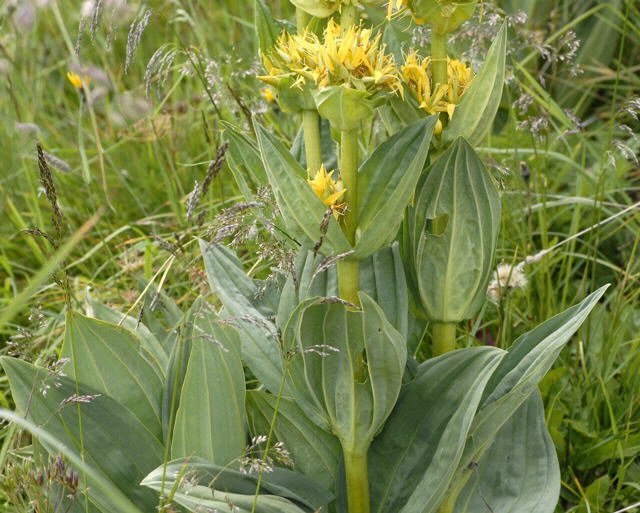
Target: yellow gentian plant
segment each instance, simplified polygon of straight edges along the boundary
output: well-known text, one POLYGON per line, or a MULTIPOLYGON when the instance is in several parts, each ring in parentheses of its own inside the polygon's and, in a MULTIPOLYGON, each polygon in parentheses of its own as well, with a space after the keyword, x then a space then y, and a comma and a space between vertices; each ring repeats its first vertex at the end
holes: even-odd
MULTIPOLYGON (((500 30, 477 74, 447 52, 447 36, 472 14, 475 2, 444 0, 392 1, 389 25, 401 17, 432 25, 431 47, 401 52, 382 45, 384 26, 373 26, 357 18, 363 7, 354 0, 297 0, 296 34, 289 23, 275 20, 263 0, 256 0, 256 25, 265 72, 263 98, 277 101, 285 115, 301 117, 302 134, 291 149, 280 138, 284 129, 272 130, 254 119, 255 140, 227 122, 229 165, 249 205, 256 205, 257 186, 268 180, 282 215, 268 227, 287 236, 281 243, 298 251, 293 271, 286 277, 267 283, 248 277, 238 256, 220 244, 200 240, 205 269, 220 312, 199 297, 183 319, 165 296, 161 301, 171 320, 163 323, 152 317, 154 329, 86 298, 93 319, 69 310, 61 356, 71 361, 64 374, 7 356, 0 358, 20 414, 0 413, 41 438, 43 450, 63 452, 79 471, 74 480, 86 511, 139 513, 168 510, 170 499, 188 511, 238 511, 244 513, 480 513, 554 513, 560 487, 558 463, 537 385, 604 292, 604 288, 517 339, 509 350, 458 341, 458 325, 476 317, 491 289, 501 217, 500 192, 475 149, 489 132, 503 93, 507 27, 500 30), (395 117, 385 137, 361 127, 376 122, 392 109, 395 117), (253 383, 248 391, 244 370, 249 368, 253 383), (338 134, 338 159, 330 132, 338 134)), ((86 86, 85 79, 69 74, 74 87, 86 86)), ((141 321, 159 313, 150 307, 141 321)))

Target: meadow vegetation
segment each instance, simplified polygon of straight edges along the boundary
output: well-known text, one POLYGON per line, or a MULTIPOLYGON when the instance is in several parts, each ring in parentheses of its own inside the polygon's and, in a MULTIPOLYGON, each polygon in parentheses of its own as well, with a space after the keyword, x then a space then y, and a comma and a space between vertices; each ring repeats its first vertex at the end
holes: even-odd
MULTIPOLYGON (((283 279, 296 267, 293 243, 278 219, 278 207, 267 182, 255 184, 230 148, 230 132, 255 139, 254 118, 277 141, 300 147, 300 118, 281 111, 271 89, 255 77, 266 74, 258 50, 253 1, 199 0, 124 1, 6 0, 0 7, 0 279, 0 353, 46 367, 53 376, 59 371, 66 313, 71 310, 117 322, 119 313, 127 315, 126 328, 141 323, 160 340, 169 340, 189 309, 203 299, 218 308, 221 299, 211 293, 197 238, 226 244, 235 251, 248 275, 267 284, 283 279)), ((499 188, 503 210, 493 277, 480 311, 458 327, 458 347, 493 346, 507 350, 515 339, 608 283, 609 289, 540 384, 546 423, 559 459, 562 485, 556 512, 597 513, 640 510, 640 162, 640 6, 632 0, 528 1, 484 1, 449 41, 450 53, 478 70, 505 19, 509 26, 504 90, 492 129, 477 150, 499 188)), ((32 459, 38 444, 15 423, 0 425, 0 512, 18 512, 59 510, 45 501, 55 493, 81 494, 77 471, 57 454, 36 464, 32 459)), ((390 36, 403 49, 428 44, 431 34, 425 26, 419 25, 390 36)), ((295 20, 295 6, 284 0, 264 2, 277 19, 295 20)), ((0 408, 15 409, 8 378, 0 371, 0 408)), ((364 135, 370 150, 388 137, 381 122, 364 135)), ((366 23, 384 23, 387 5, 366 7, 366 23)), ((413 353, 419 362, 432 356, 432 349, 418 337, 413 353)), ((257 377, 246 371, 248 391, 257 387, 257 377)), ((289 456, 283 447, 275 462, 285 462, 289 456)), ((72 403, 92 399, 77 394, 72 403)))

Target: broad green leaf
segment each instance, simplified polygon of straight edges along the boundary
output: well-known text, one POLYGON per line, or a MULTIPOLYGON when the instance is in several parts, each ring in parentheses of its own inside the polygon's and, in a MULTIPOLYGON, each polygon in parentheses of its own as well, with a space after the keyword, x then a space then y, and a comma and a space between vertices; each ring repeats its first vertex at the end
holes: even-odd
POLYGON ((122 408, 127 408, 160 442, 162 438, 161 411, 162 378, 156 368, 149 363, 140 353, 140 340, 124 328, 70 311, 67 315, 65 331, 65 339, 62 351, 63 357, 72 359, 65 369, 69 376, 118 402, 122 408))
POLYGON ((408 332, 408 290, 402 261, 397 243, 391 247, 382 249, 360 263, 360 289, 367 293, 382 309, 387 319, 406 340, 408 332))
POLYGON ((231 317, 230 321, 240 330, 242 343, 241 352, 243 358, 257 378, 270 390, 275 391, 279 389, 282 373, 282 361, 275 327, 256 307, 257 288, 244 272, 236 256, 224 247, 200 240, 200 246, 212 291, 220 298, 227 314, 231 317))
MULTIPOLYGON (((54 436, 48 431, 12 411, 0 409, 0 418, 21 427, 46 446, 51 454, 64 456, 79 473, 82 477, 86 476, 91 484, 94 495, 98 494, 103 497, 102 502, 120 513, 144 513, 131 502, 127 496, 108 479, 94 468, 84 462, 77 452, 66 443, 54 436)), ((82 511, 84 511, 84 500, 81 494, 78 499, 82 504, 82 511)), ((94 505, 90 503, 90 511, 94 511, 94 505)), ((81 480, 81 487, 84 485, 81 480)))
POLYGON ((253 199, 252 190, 267 183, 267 178, 258 148, 257 143, 242 132, 240 128, 226 121, 221 121, 225 129, 224 134, 229 143, 228 153, 231 165, 229 166, 234 177, 243 194, 248 201, 253 199))
POLYGON ((540 394, 536 391, 527 399, 500 429, 490 447, 479 461, 469 466, 466 471, 472 475, 456 503, 455 513, 474 513, 484 511, 496 513, 553 513, 558 500, 560 489, 560 471, 555 448, 546 427, 544 410, 540 394))
POLYGON ((126 329, 139 338, 141 349, 153 365, 164 375, 168 364, 168 355, 165 349, 155 336, 146 326, 133 317, 124 314, 114 309, 87 297, 87 315, 94 318, 124 327, 126 329))
POLYGON ((537 388, 538 384, 551 367, 562 349, 584 321, 608 287, 604 286, 590 295, 581 302, 526 333, 516 340, 487 385, 481 405, 476 414, 454 482, 462 486, 469 475, 466 470, 471 463, 480 459, 484 451, 488 448, 503 425, 537 388))
POLYGON ((171 453, 173 458, 198 456, 216 464, 225 465, 242 456, 247 439, 246 432, 246 421, 244 408, 245 392, 244 372, 240 356, 240 343, 238 332, 231 327, 219 325, 216 314, 201 308, 195 318, 188 364, 181 390, 181 395, 173 432, 171 453))
POLYGON ((459 350, 427 361, 420 366, 416 378, 403 387, 400 397, 382 432, 374 441, 369 452, 369 459, 372 511, 378 513, 427 513, 437 511, 462 456, 467 435, 487 381, 504 355, 504 351, 489 347, 479 347, 459 350))
POLYGON ((429 320, 444 322, 458 322, 469 318, 477 312, 485 299, 487 286, 494 264, 494 259, 500 223, 501 207, 499 194, 489 174, 479 157, 464 139, 459 138, 434 164, 421 187, 413 212, 413 242, 416 279, 423 308, 429 320))
POLYGON ((277 396, 257 391, 249 391, 247 395, 247 408, 254 435, 263 435, 269 432, 277 404, 277 410, 273 433, 278 440, 284 443, 285 448, 290 451, 294 461, 295 468, 303 474, 311 478, 329 490, 333 490, 338 472, 338 467, 341 457, 341 448, 337 438, 319 427, 308 419, 303 411, 290 399, 282 397, 278 400, 277 396))
POLYGON ((482 407, 484 408, 510 394, 518 387, 527 386, 533 390, 548 371, 572 335, 576 332, 609 286, 605 285, 594 292, 577 304, 548 320, 516 339, 502 363, 490 381, 483 399, 482 407))
MULTIPOLYGON (((229 508, 228 498, 241 512, 251 512, 259 476, 257 472, 244 473, 225 467, 211 464, 198 458, 171 461, 166 467, 166 478, 164 482, 164 494, 176 486, 177 490, 174 496, 175 501, 193 511, 200 506, 202 512, 204 508, 229 508), (186 472, 191 479, 180 479, 186 472)), ((313 481, 298 473, 275 467, 272 471, 263 473, 260 485, 260 493, 257 505, 256 513, 299 513, 310 512, 325 506, 333 497, 329 492, 313 481)), ((162 466, 151 472, 141 484, 162 493, 165 470, 162 466)))
POLYGON ((364 258, 389 245, 396 235, 402 221, 405 209, 413 197, 416 187, 424 166, 437 116, 431 116, 409 125, 382 143, 360 167, 358 174, 358 226, 355 250, 359 258, 364 258))
POLYGON ((311 419, 322 428, 337 434, 345 451, 357 452, 365 450, 388 416, 398 396, 406 360, 406 344, 404 338, 387 320, 381 308, 365 293, 360 291, 362 311, 352 311, 343 305, 323 303, 317 299, 302 303, 294 313, 284 333, 285 344, 296 352, 289 365, 287 391, 311 419))
MULTIPOLYGON (((133 413, 110 397, 88 386, 78 385, 71 379, 50 374, 47 370, 14 358, 2 357, 0 361, 8 377, 17 410, 30 421, 64 444, 79 458, 80 448, 84 447, 84 462, 119 489, 127 498, 143 511, 151 511, 157 504, 157 497, 138 485, 141 479, 162 462, 164 452, 161 442, 133 413), (87 402, 69 402, 70 398, 95 396, 87 402), (79 423, 79 415, 82 420, 82 438, 79 423)), ((109 496, 93 489, 93 483, 90 477, 89 482, 91 498, 106 512, 118 511, 110 501, 109 496)), ((56 448, 43 438, 43 443, 50 452, 56 448)))
POLYGON ((454 141, 459 137, 464 137, 472 147, 480 144, 489 132, 501 100, 504 82, 507 36, 506 22, 499 31, 488 52, 484 65, 462 97, 449 124, 443 131, 442 140, 449 143, 454 141))
POLYGON ((312 94, 319 114, 330 122, 333 129, 344 131, 349 131, 358 127, 360 123, 368 117, 372 116, 377 105, 375 101, 369 99, 369 92, 338 86, 329 86, 313 91, 312 94))
POLYGON ((330 215, 328 219, 327 231, 324 235, 321 228, 328 209, 312 190, 306 180, 305 172, 281 143, 271 134, 259 124, 255 123, 262 157, 272 188, 286 224, 293 230, 295 235, 303 238, 300 242, 312 246, 324 239, 319 251, 325 254, 329 253, 340 254, 351 250, 350 246, 337 221, 330 215))

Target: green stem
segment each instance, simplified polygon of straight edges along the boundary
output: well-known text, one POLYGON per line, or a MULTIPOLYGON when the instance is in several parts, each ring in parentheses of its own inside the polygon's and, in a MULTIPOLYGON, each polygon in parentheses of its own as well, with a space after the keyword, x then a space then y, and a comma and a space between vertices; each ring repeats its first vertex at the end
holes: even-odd
POLYGON ((340 24, 343 29, 347 28, 358 23, 358 13, 356 5, 348 4, 350 5, 343 5, 340 18, 340 24))
POLYGON ((447 38, 446 34, 438 34, 432 26, 431 53, 433 90, 435 93, 438 84, 445 85, 448 83, 447 65, 447 38))
POLYGON ((456 332, 456 324, 452 323, 434 322, 432 329, 432 351, 434 357, 447 353, 456 349, 456 344, 455 340, 456 332))
POLYGON ((358 291, 359 289, 359 261, 355 260, 345 259, 338 262, 337 267, 339 290, 339 294, 341 298, 357 306, 359 305, 358 291))
POLYGON ((457 497, 453 500, 448 499, 450 498, 445 499, 445 501, 440 507, 438 510, 438 513, 453 513, 455 509, 455 503, 457 499, 457 497))
POLYGON ((453 513, 455 510, 455 506, 458 498, 474 471, 466 468, 462 475, 458 474, 455 474, 453 484, 448 491, 445 499, 438 509, 438 513, 453 513))
POLYGON ((297 33, 303 33, 309 23, 311 16, 303 10, 299 8, 296 8, 296 21, 297 33))
POLYGON ((303 126, 305 149, 307 168, 311 177, 319 170, 322 164, 320 125, 320 120, 317 111, 313 110, 303 110, 302 114, 303 120, 303 126))
MULTIPOLYGON (((339 173, 345 188, 344 198, 347 208, 342 220, 343 224, 343 231, 350 244, 354 247, 356 240, 358 210, 357 196, 358 142, 358 128, 341 132, 339 173)), ((339 290, 341 298, 359 306, 358 292, 359 288, 359 266, 357 260, 344 259, 338 262, 337 271, 338 269, 339 290)))
POLYGON ((358 212, 357 195, 358 141, 358 128, 354 129, 341 131, 340 152, 340 160, 339 165, 340 173, 340 177, 346 190, 343 196, 347 206, 347 210, 343 218, 344 232, 349 242, 354 245, 357 226, 357 216, 358 212))
POLYGON ((368 472, 367 461, 367 456, 366 451, 363 453, 354 453, 344 452, 345 469, 347 488, 348 513, 370 513, 369 490, 368 472))

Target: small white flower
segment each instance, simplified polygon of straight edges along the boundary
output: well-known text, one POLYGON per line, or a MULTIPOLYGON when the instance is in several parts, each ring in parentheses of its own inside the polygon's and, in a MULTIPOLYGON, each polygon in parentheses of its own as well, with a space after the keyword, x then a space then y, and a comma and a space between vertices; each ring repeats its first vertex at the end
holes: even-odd
POLYGON ((528 281, 524 272, 524 266, 520 264, 515 266, 509 264, 501 263, 498 267, 494 274, 494 278, 489 284, 487 292, 488 296, 495 302, 499 302, 502 297, 503 292, 508 289, 523 288, 527 286, 528 281))

